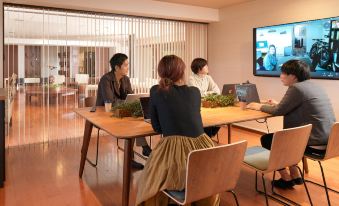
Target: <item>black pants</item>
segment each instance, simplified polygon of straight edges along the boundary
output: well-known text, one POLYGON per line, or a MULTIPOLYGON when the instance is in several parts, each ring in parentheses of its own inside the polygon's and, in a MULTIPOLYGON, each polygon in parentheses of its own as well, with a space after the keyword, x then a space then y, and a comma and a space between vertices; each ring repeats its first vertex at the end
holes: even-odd
MULTIPOLYGON (((265 149, 271 150, 271 146, 273 137, 273 133, 268 133, 270 134, 266 134, 261 137, 261 143, 262 147, 267 148, 265 149)), ((321 150, 317 149, 307 146, 304 153, 307 154, 313 154, 321 156, 325 155, 326 150, 321 150)))
POLYGON ((217 134, 220 129, 220 127, 211 126, 213 127, 208 127, 204 128, 204 132, 210 137, 211 137, 211 138, 217 134))

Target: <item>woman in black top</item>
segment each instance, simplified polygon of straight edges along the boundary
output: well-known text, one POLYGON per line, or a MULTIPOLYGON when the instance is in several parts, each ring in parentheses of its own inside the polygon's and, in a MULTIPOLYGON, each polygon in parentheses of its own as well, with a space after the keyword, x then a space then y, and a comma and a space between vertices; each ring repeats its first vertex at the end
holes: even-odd
MULTIPOLYGON (((136 205, 168 205, 168 199, 161 191, 166 189, 180 191, 185 189, 185 179, 187 158, 190 151, 198 149, 213 147, 213 143, 208 136, 204 133, 202 121, 200 113, 201 99, 199 90, 194 87, 188 87, 183 80, 184 78, 185 65, 182 59, 174 55, 169 55, 163 57, 159 63, 158 68, 158 73, 161 79, 158 85, 152 87, 150 92, 151 120, 153 129, 157 132, 164 135, 163 136, 149 158, 141 175, 137 195, 136 205)), ((217 195, 196 202, 199 205, 219 205, 219 196, 217 195)))

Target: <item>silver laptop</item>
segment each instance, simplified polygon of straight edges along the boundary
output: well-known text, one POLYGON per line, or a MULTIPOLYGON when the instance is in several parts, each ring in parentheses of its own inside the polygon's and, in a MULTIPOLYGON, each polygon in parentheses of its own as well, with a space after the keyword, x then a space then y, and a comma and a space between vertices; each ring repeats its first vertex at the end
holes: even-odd
POLYGON ((142 97, 149 97, 149 93, 141 93, 137 94, 128 94, 125 100, 125 103, 128 103, 133 102, 140 99, 142 97))
POLYGON ((145 122, 150 123, 151 123, 150 109, 149 105, 150 97, 141 97, 140 100, 140 102, 142 109, 144 120, 145 122))
POLYGON ((240 85, 238 84, 224 84, 223 87, 222 91, 222 95, 232 95, 236 96, 236 85, 240 85))
POLYGON ((260 102, 260 101, 257 89, 255 84, 247 83, 249 84, 236 85, 236 93, 239 100, 240 101, 246 102, 247 104, 253 102, 261 103, 260 102))

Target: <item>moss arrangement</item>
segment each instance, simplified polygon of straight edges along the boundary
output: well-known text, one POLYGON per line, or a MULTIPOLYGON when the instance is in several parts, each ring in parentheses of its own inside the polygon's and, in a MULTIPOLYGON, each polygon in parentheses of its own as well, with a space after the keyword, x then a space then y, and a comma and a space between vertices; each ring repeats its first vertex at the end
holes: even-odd
POLYGON ((143 116, 141 105, 139 100, 136 101, 128 103, 124 103, 117 105, 113 107, 112 106, 113 116, 115 117, 120 117, 118 118, 127 117, 133 116, 134 117, 139 117, 143 116))
POLYGON ((235 101, 235 96, 233 95, 222 95, 214 94, 210 94, 204 97, 203 96, 202 102, 202 106, 205 107, 212 108, 219 107, 223 107, 230 106, 234 105, 235 101))

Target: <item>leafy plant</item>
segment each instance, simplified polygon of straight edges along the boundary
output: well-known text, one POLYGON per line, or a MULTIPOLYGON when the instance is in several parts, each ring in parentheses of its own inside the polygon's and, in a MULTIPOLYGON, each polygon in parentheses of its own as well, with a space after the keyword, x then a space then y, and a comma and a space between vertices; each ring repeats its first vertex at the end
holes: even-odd
POLYGON ((122 103, 113 107, 112 106, 112 111, 119 110, 117 109, 127 111, 129 113, 134 117, 141 117, 143 115, 141 105, 139 100, 135 100, 137 101, 126 103, 122 103))
POLYGON ((213 107, 224 107, 234 105, 235 100, 235 96, 233 95, 222 95, 214 94, 210 94, 206 96, 202 99, 202 101, 209 102, 212 106, 213 107))

